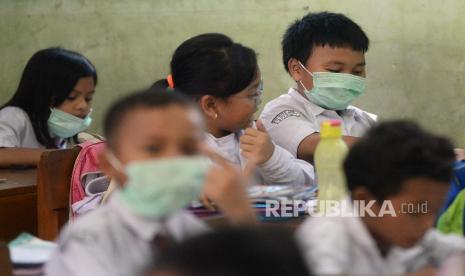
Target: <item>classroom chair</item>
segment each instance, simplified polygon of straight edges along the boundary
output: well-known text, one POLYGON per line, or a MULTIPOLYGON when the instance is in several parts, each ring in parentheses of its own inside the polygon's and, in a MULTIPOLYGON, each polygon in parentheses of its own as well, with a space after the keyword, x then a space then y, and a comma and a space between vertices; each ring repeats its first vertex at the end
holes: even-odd
POLYGON ((46 240, 53 240, 57 237, 62 226, 68 221, 69 213, 70 181, 75 161, 81 149, 77 146, 70 149, 48 151, 42 154, 38 165, 37 174, 37 206, 38 234, 39 238, 46 240))
POLYGON ((7 244, 3 242, 0 242, 0 276, 13 276, 13 270, 9 252, 9 249, 7 244))

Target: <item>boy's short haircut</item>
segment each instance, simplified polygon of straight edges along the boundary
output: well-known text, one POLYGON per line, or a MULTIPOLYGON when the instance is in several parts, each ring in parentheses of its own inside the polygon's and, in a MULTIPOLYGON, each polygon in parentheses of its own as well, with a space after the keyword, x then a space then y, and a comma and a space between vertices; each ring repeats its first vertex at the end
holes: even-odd
POLYGON ((445 138, 428 133, 413 122, 403 121, 393 121, 379 124, 368 131, 365 136, 353 145, 344 163, 344 168, 348 187, 350 191, 359 186, 364 187, 380 201, 390 196, 398 194, 407 180, 418 178, 425 178, 446 183, 448 184, 451 178, 453 163, 455 158, 452 144, 445 138))
POLYGON ((289 26, 284 35, 282 41, 283 63, 286 71, 289 72, 288 66, 288 62, 291 58, 295 58, 305 65, 312 52, 313 46, 323 46, 328 45, 332 47, 350 48, 355 51, 360 51, 367 52, 369 45, 369 39, 359 25, 354 22, 343 14, 332 13, 328 12, 320 12, 318 13, 309 13, 300 20, 297 20, 289 26))
POLYGON ((266 228, 262 229, 228 229, 207 233, 187 240, 163 252, 158 256, 146 275, 159 275, 155 272, 167 272, 172 275, 211 276, 215 275, 229 276, 252 275, 293 275, 297 276, 310 275, 303 258, 291 232, 282 229, 266 228))
POLYGON ((108 148, 114 148, 115 144, 115 138, 120 124, 126 115, 135 109, 144 108, 162 108, 170 105, 193 106, 191 100, 179 93, 171 89, 169 90, 158 87, 151 87, 151 88, 133 93, 118 100, 109 108, 104 118, 104 134, 107 140, 108 148))

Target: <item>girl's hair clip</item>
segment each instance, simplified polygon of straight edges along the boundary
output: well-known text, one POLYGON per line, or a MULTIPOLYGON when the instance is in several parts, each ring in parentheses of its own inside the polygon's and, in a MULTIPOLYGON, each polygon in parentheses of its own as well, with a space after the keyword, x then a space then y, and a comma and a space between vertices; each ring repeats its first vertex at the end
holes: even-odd
POLYGON ((174 87, 174 83, 173 78, 171 74, 169 74, 166 79, 167 79, 168 84, 169 88, 173 89, 174 87))

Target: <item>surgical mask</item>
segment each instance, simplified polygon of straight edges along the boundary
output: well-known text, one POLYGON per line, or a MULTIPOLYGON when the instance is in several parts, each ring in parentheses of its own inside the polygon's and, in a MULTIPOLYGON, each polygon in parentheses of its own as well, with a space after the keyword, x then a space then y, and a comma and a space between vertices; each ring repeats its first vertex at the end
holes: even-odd
POLYGON ((68 113, 56 108, 52 108, 51 113, 48 119, 48 126, 51 133, 61 138, 68 138, 73 136, 83 131, 89 127, 93 119, 90 117, 90 113, 83 119, 68 113))
POLYGON ((175 212, 184 208, 192 201, 198 199, 210 164, 207 158, 202 156, 153 159, 131 162, 125 168, 121 163, 111 152, 107 154, 110 163, 118 170, 125 173, 128 179, 125 185, 118 193, 118 195, 122 201, 131 211, 140 216, 158 219, 166 217, 175 212))
POLYGON ((305 90, 304 92, 310 101, 323 108, 331 110, 345 110, 354 100, 365 92, 365 78, 364 78, 350 74, 343 73, 321 72, 317 72, 311 73, 303 64, 299 62, 303 69, 313 77, 313 87, 310 91, 305 87, 301 81, 299 81, 302 86, 305 90))

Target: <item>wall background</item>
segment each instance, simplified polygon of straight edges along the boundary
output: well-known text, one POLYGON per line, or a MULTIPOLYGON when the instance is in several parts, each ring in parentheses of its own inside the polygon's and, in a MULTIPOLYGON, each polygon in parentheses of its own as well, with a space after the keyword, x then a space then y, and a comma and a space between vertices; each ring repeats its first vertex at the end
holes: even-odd
POLYGON ((94 100, 94 123, 91 130, 100 131, 101 119, 107 107, 115 98, 132 90, 144 87, 167 75, 170 56, 176 46, 189 37, 206 32, 222 32, 257 51, 265 85, 264 103, 286 91, 292 83, 281 65, 280 39, 285 29, 291 22, 309 12, 326 10, 344 13, 361 25, 372 41, 367 56, 368 89, 366 94, 354 104, 379 115, 381 119, 402 118, 411 118, 421 123, 430 130, 447 135, 461 147, 465 147, 465 34, 465 0, 377 0, 275 0, 143 0, 135 1, 113 0, 53 0, 47 1, 25 0, 1 0, 0 8, 0 104, 5 102, 14 93, 24 66, 31 55, 39 49, 58 45, 84 53, 96 66, 99 74, 99 82, 94 100))

